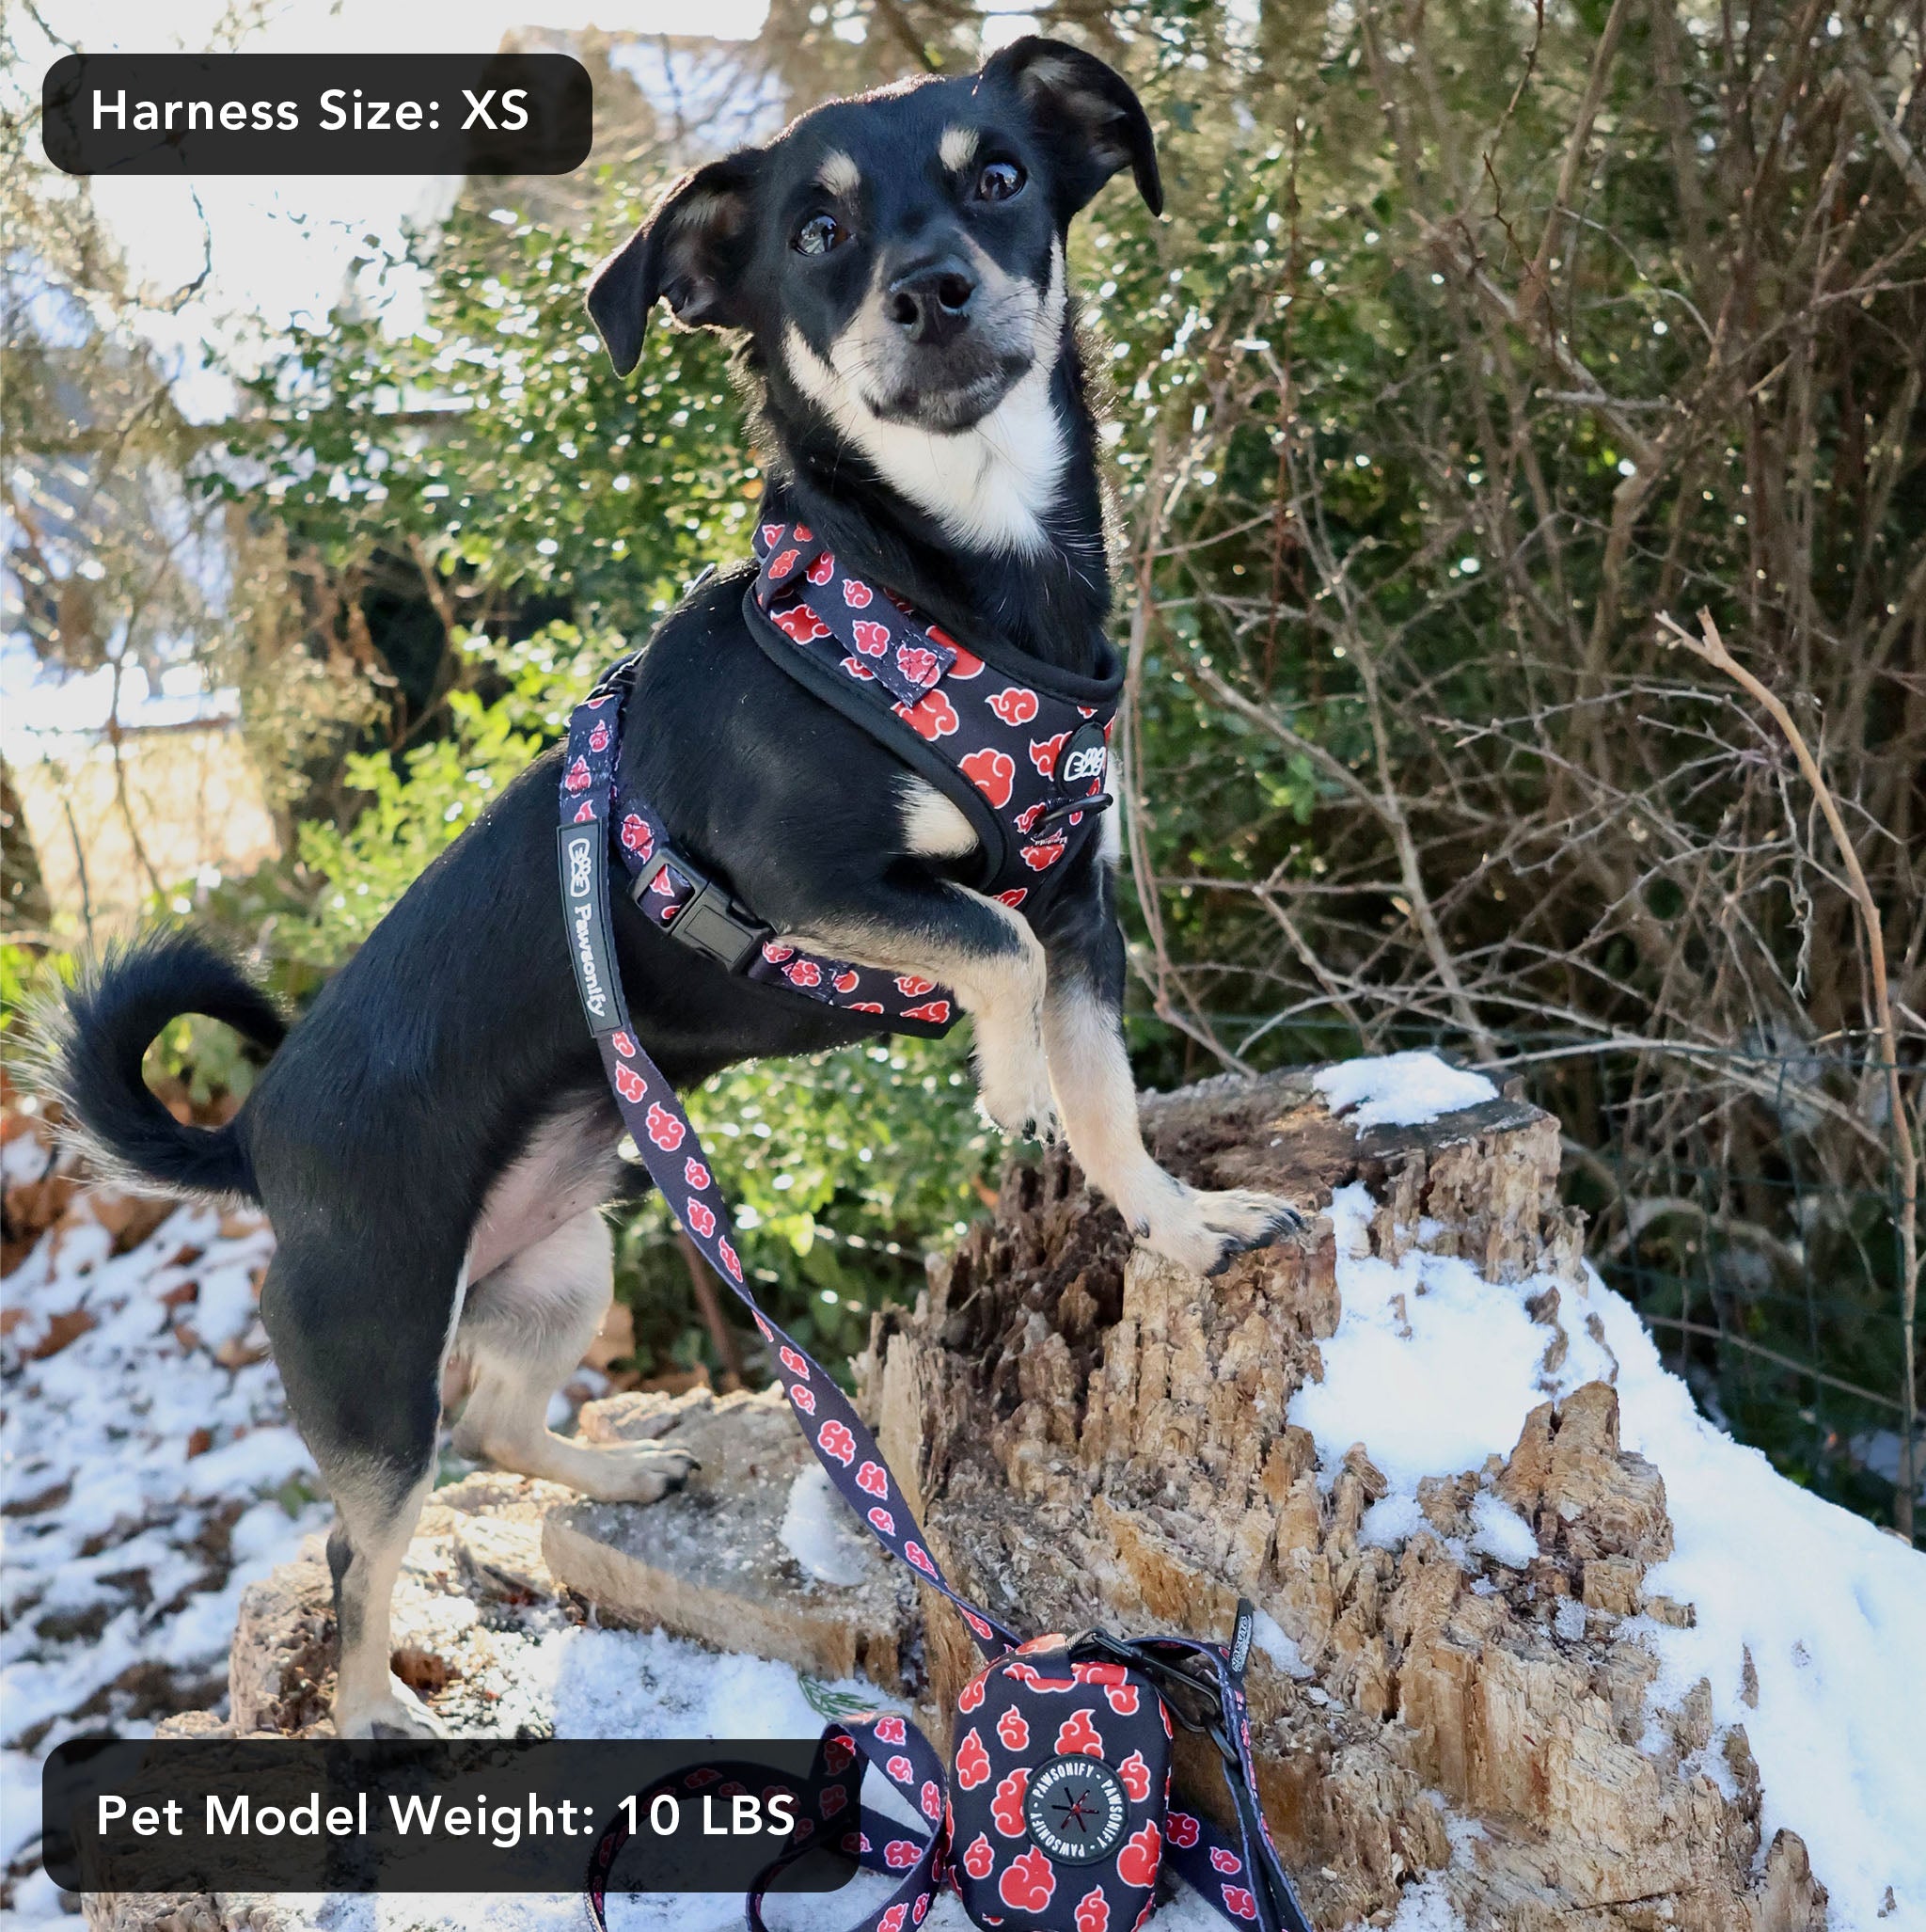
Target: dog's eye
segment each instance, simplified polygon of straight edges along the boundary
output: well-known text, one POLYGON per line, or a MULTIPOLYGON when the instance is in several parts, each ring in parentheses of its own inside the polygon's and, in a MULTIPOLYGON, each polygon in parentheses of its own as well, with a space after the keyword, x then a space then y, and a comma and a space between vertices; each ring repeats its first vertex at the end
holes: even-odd
POLYGON ((1011 199, 1020 191, 1026 181, 1024 170, 1017 164, 1006 161, 996 161, 987 165, 980 173, 976 191, 979 199, 995 202, 1011 199))
POLYGON ((819 214, 809 218, 800 225, 794 238, 793 245, 797 251, 805 255, 820 255, 828 253, 846 239, 846 232, 832 215, 819 214))

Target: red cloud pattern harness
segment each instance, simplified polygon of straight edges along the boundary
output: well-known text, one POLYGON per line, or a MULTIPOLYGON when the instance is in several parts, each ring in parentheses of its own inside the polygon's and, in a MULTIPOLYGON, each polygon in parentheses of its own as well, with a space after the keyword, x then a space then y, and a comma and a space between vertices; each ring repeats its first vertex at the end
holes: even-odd
MULTIPOLYGON (((958 1748, 951 1776, 913 1724, 895 1713, 873 1712, 835 1721, 822 1738, 817 1816, 799 1820, 793 1849, 829 1829, 859 1861, 900 1878, 891 1895, 850 1932, 906 1932, 922 1923, 939 1886, 952 1884, 977 1924, 1014 1932, 1132 1932, 1149 1914, 1165 1861, 1232 1922, 1271 1932, 1310 1932, 1258 1810, 1242 1679, 1249 1614, 1230 1646, 1186 1639, 1037 1638, 1029 1642, 950 1585, 873 1436, 831 1376, 766 1316, 748 1286, 724 1198, 681 1101, 637 1040, 617 966, 609 911, 608 848, 621 851, 639 906, 671 930, 692 915, 709 921, 718 959, 740 940, 750 956, 737 969, 883 1018, 892 1030, 941 1030, 934 987, 756 942, 752 921, 669 847, 662 820, 640 800, 618 795, 616 775, 628 659, 573 714, 560 790, 559 858, 565 928, 582 1003, 623 1121, 663 1196, 708 1263, 752 1314, 805 1438, 842 1497, 883 1546, 955 1606, 989 1662, 959 1698, 958 1748), (1238 1812, 1237 1839, 1167 1803, 1172 1712, 1217 1743, 1238 1812), (911 1829, 860 1802, 864 1767, 873 1767, 925 1821, 911 1829), (1067 1855, 1065 1833, 1108 1799, 1113 1833, 1095 1859, 1067 1855), (1056 1825, 1033 1802, 1048 1781, 1058 1800, 1056 1825), (1185 1716, 1178 1689, 1206 1702, 1205 1719, 1185 1716)), ((944 689, 996 684, 987 666, 887 598, 894 673, 875 676, 909 720, 944 689)), ((1061 747, 1025 758, 1032 774, 1019 807, 1016 780, 995 813, 1013 814, 1002 853, 1058 838, 1066 852, 1097 817, 1088 806, 1024 818, 1034 806, 1062 807, 1053 768, 1061 747)), ((988 691, 960 744, 1016 755, 993 733, 1025 734, 1064 715, 994 701, 1007 686, 988 691)), ((798 575, 825 593, 852 582, 797 546, 795 562, 765 573, 778 622, 813 605, 779 593, 798 575)), ((587 1896, 592 1922, 607 1932, 605 1886, 626 1834, 618 1825, 596 1846, 587 1896)), ((765 1932, 759 1892, 746 1905, 750 1932, 765 1932)), ((757 540, 796 532, 767 520, 757 540)), ((1100 763, 1079 798, 1101 792, 1100 763)), ((1047 881, 1063 853, 1031 874, 1047 881)))
POLYGON ((983 850, 975 888, 1030 914, 1046 900, 1110 800, 1105 792, 1109 742, 1123 675, 1108 642, 1098 640, 1101 673, 1087 679, 1021 657, 1002 667, 967 649, 908 602, 845 569, 832 550, 773 493, 765 501, 753 542, 760 568, 743 604, 750 626, 772 661, 876 736, 960 808, 983 850))

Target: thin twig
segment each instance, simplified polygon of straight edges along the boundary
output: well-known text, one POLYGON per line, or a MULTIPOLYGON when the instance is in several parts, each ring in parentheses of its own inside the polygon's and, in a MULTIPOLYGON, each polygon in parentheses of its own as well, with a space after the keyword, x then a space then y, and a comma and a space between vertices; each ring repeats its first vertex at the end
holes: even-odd
POLYGON ((1790 746, 1840 853, 1866 942, 1876 1029, 1883 1052, 1900 1202, 1902 1427, 1894 1523, 1909 1544, 1913 1541, 1918 1418, 1917 1341, 1918 1153, 1905 1100, 1892 1006, 1881 914, 1831 789, 1797 723, 1778 696, 1731 656, 1709 610, 1699 610, 1700 634, 1696 638, 1667 614, 1661 614, 1662 626, 1695 655, 1734 680, 1767 712, 1790 746))

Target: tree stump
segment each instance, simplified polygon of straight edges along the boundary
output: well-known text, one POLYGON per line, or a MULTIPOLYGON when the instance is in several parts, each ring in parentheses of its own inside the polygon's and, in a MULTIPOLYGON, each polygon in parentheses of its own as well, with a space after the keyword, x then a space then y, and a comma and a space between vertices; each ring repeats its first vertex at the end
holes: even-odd
MULTIPOLYGON (((1311 1435, 1287 1417, 1340 1320, 1337 1259, 1329 1218, 1300 1240, 1240 1257, 1209 1282, 1139 1250, 1062 1150, 1006 1174, 995 1217, 937 1263, 915 1311, 880 1317, 859 1370, 867 1411, 947 1573, 958 1587, 1027 1633, 1086 1627, 1224 1636, 1241 1593, 1275 1623, 1249 1674, 1261 1800, 1319 1927, 1390 1923, 1407 1887, 1426 1875, 1471 1926, 1731 1929, 1823 1926, 1825 1904, 1798 1839, 1783 1832, 1760 1861, 1759 1783, 1742 1731, 1723 1738, 1724 1777, 1690 1761, 1712 1744, 1709 1701, 1660 1714, 1656 1749, 1645 1695, 1658 1666, 1617 1627, 1627 1615, 1690 1616, 1641 1592, 1645 1568, 1671 1549, 1661 1472, 1618 1447, 1617 1396, 1598 1382, 1536 1410, 1502 1468, 1436 1471, 1417 1491, 1425 1525, 1388 1546, 1359 1540, 1365 1512, 1387 1489, 1366 1443, 1321 1470, 1311 1435), (1537 1528, 1538 1554, 1521 1570, 1479 1560, 1467 1513, 1487 1487, 1537 1528)), ((1420 1126, 1352 1131, 1300 1072, 1252 1082, 1222 1079, 1144 1103, 1145 1135, 1164 1165, 1200 1186, 1268 1186, 1317 1211, 1352 1181, 1369 1189, 1371 1252, 1395 1261, 1414 1245, 1462 1259, 1492 1282, 1547 1281, 1529 1305, 1554 1367, 1565 1354, 1558 1283, 1582 1292, 1580 1226, 1557 1202, 1558 1124, 1521 1100, 1498 1099, 1420 1126)), ((960 1617, 926 1586, 923 1592, 933 1702, 946 1712, 978 1659, 960 1617)), ((1214 1757, 1179 1734, 1178 1784, 1194 1805, 1229 1816, 1214 1757)))

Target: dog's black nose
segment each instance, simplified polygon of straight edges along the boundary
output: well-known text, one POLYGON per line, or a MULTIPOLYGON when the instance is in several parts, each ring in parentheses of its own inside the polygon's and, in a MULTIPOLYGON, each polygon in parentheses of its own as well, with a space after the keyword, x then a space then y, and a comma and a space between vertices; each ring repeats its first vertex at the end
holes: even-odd
POLYGON ((938 346, 953 339, 969 326, 971 304, 977 289, 976 279, 954 258, 909 269, 889 283, 889 315, 912 343, 938 346))

